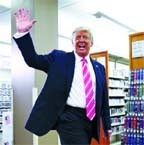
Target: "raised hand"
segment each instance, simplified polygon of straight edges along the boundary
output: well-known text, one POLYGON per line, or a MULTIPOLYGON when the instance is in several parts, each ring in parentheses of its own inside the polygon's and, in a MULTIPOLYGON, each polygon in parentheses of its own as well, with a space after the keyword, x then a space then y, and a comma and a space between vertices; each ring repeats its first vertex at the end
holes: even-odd
POLYGON ((29 11, 23 8, 21 8, 16 12, 14 13, 16 20, 16 24, 17 32, 28 32, 36 22, 36 20, 34 19, 30 20, 30 15, 29 11))

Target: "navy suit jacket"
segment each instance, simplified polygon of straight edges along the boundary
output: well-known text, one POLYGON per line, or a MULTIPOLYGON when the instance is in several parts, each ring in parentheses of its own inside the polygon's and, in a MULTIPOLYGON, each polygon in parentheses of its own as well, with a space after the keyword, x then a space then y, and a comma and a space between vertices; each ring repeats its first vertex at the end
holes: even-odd
MULTIPOLYGON (((58 50, 54 50, 50 53, 46 55, 38 55, 35 50, 32 40, 29 33, 24 36, 20 38, 16 39, 14 38, 23 56, 25 61, 29 66, 43 71, 47 73, 47 78, 43 87, 37 99, 30 115, 26 123, 25 128, 31 132, 39 136, 46 134, 50 130, 56 128, 57 121, 59 117, 63 111, 66 104, 67 99, 69 95, 70 90, 74 74, 75 62, 75 57, 73 52, 66 53, 66 52, 58 50)), ((106 79, 104 66, 91 58, 91 62, 96 76, 96 116, 93 122, 93 136, 99 141, 100 125, 100 118, 102 118, 104 130, 111 130, 110 119, 108 100, 108 95, 106 79)))

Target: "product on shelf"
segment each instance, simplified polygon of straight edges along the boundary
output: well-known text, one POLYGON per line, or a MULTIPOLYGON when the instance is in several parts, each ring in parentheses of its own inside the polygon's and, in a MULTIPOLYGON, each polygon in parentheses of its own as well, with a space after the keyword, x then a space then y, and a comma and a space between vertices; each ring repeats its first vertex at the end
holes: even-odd
POLYGON ((127 114, 125 118, 124 125, 124 132, 123 139, 124 145, 144 145, 144 69, 142 68, 138 69, 132 70, 130 72, 130 83, 129 96, 129 100, 127 106, 127 114))

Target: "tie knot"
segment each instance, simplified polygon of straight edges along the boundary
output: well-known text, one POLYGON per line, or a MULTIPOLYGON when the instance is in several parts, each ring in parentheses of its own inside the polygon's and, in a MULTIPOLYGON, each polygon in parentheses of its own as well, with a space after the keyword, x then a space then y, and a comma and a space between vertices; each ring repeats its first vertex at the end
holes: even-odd
POLYGON ((84 56, 81 60, 83 63, 86 63, 87 61, 84 56))

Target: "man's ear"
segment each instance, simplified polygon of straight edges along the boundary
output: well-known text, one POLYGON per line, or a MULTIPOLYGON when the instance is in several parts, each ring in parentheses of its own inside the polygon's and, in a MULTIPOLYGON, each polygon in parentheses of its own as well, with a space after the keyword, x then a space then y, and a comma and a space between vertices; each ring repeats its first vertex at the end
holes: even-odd
POLYGON ((72 38, 71 41, 73 46, 74 46, 74 42, 72 38))
POLYGON ((93 46, 93 42, 91 40, 91 48, 93 46))

